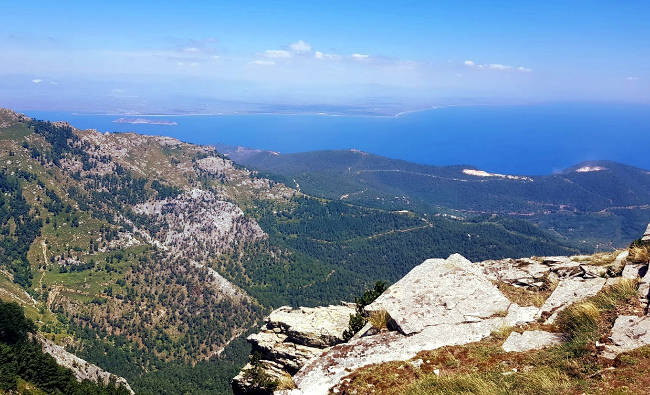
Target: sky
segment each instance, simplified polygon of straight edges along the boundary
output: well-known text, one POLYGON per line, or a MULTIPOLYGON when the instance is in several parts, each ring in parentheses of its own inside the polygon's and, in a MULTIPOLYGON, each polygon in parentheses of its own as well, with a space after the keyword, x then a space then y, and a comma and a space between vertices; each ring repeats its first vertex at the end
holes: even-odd
POLYGON ((554 1, 336 1, 113 1, 107 2, 53 1, 0 2, 0 106, 46 110, 141 112, 236 111, 251 103, 273 106, 351 106, 405 111, 439 105, 465 103, 523 103, 553 101, 592 101, 650 103, 650 1, 554 1))

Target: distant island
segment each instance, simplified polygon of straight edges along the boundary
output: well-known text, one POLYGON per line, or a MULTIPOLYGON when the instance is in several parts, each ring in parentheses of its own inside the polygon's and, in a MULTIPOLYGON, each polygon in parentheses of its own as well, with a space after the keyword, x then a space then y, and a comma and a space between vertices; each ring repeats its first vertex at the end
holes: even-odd
POLYGON ((177 122, 165 120, 155 120, 144 118, 120 118, 111 122, 115 123, 138 124, 158 125, 177 126, 178 124, 177 122))

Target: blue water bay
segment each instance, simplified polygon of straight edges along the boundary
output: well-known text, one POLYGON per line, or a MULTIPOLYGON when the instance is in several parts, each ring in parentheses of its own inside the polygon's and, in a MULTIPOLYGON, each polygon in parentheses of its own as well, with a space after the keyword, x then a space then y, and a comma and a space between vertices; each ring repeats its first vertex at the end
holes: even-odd
POLYGON ((434 165, 470 164, 489 171, 514 174, 548 174, 585 160, 607 159, 650 169, 650 106, 622 104, 553 103, 547 104, 508 106, 469 106, 449 107, 412 113, 396 117, 376 117, 301 115, 212 115, 137 117, 150 119, 174 121, 176 125, 161 125, 114 123, 120 115, 88 115, 62 112, 26 111, 29 116, 49 120, 64 120, 81 129, 91 128, 103 131, 123 132, 130 131, 146 134, 171 136, 192 143, 238 145, 287 153, 331 149, 357 149, 393 158, 434 165))

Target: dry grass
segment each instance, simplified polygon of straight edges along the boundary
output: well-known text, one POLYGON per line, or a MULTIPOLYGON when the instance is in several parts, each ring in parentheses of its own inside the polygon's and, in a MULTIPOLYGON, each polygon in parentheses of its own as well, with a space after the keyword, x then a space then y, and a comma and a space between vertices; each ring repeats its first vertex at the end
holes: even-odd
POLYGON ((371 312, 368 318, 368 320, 374 328, 381 330, 382 329, 387 329, 391 318, 387 311, 382 309, 383 310, 375 311, 371 312))
POLYGON ((500 328, 496 330, 494 330, 491 334, 492 337, 499 340, 505 340, 511 334, 514 329, 513 327, 504 325, 500 328))
POLYGON ((552 287, 547 287, 538 291, 532 291, 522 287, 518 287, 510 284, 499 282, 497 285, 498 289, 511 301, 521 306, 532 306, 541 307, 552 292, 552 287))
POLYGON ((405 393, 411 395, 438 394, 477 394, 482 395, 505 394, 545 394, 566 392, 571 386, 571 382, 568 376, 559 370, 550 368, 541 368, 515 374, 509 374, 498 370, 456 375, 432 375, 415 383, 407 388, 405 393))
POLYGON ((614 251, 597 253, 592 255, 572 257, 572 260, 582 263, 587 264, 598 266, 603 266, 608 265, 613 263, 621 251, 619 250, 614 251))
POLYGON ((289 390, 297 388, 292 378, 292 376, 287 373, 281 377, 277 379, 277 385, 276 390, 289 390))
POLYGON ((628 259, 634 263, 645 263, 650 262, 650 247, 646 245, 640 246, 634 246, 630 247, 629 251, 629 255, 628 259))
POLYGON ((575 339, 581 336, 588 336, 590 339, 592 334, 597 335, 598 324, 600 317, 600 311, 594 303, 588 301, 575 304, 562 311, 558 316, 555 324, 571 339, 575 339))

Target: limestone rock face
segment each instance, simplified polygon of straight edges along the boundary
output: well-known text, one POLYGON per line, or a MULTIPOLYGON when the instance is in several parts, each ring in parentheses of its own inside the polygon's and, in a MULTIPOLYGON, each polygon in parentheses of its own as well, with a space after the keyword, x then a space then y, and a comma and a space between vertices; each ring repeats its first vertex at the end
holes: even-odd
POLYGON ((291 342, 308 346, 324 348, 344 341, 343 332, 347 329, 349 321, 350 315, 355 313, 354 307, 350 305, 341 305, 339 306, 334 306, 310 308, 304 307, 293 309, 287 306, 275 310, 269 315, 266 326, 271 330, 278 328, 285 333, 291 342))
POLYGON ((393 321, 394 331, 356 337, 344 344, 337 345, 307 363, 293 378, 300 394, 325 394, 351 371, 371 364, 410 359, 423 350, 431 350, 445 346, 466 344, 486 338, 494 331, 506 326, 529 322, 535 319, 538 312, 537 307, 521 307, 508 300, 490 280, 481 267, 456 254, 446 259, 430 259, 415 268, 367 307, 366 312, 386 310, 393 321))
POLYGON ((540 309, 540 316, 543 316, 545 313, 550 315, 546 321, 548 323, 553 323, 559 312, 571 304, 590 296, 594 295, 602 289, 606 282, 606 278, 594 278, 590 279, 569 278, 560 281, 557 287, 549 297, 540 309))
POLYGON ((500 313, 506 312, 511 303, 483 273, 478 267, 456 253, 447 259, 430 259, 415 268, 366 308, 366 312, 370 313, 375 311, 386 310, 394 321, 398 330, 406 335, 421 332, 424 328, 437 325, 480 321, 500 313))
POLYGON ((650 224, 648 224, 648 226, 642 238, 643 241, 650 241, 650 224))
POLYGON ((127 381, 123 378, 106 371, 97 366, 86 361, 68 352, 62 347, 38 335, 37 340, 43 345, 43 351, 52 356, 56 360, 57 364, 61 365, 72 370, 75 376, 78 381, 88 380, 102 384, 107 385, 112 381, 128 390, 132 395, 134 393, 127 381))
POLYGON ((561 343, 562 341, 562 335, 538 330, 533 331, 526 331, 522 333, 514 332, 511 333, 502 346, 503 350, 507 352, 521 352, 539 349, 549 346, 561 343))
POLYGON ((255 381, 253 373, 260 372, 271 380, 286 379, 297 372, 311 359, 317 357, 332 346, 344 342, 343 333, 348 327, 350 316, 356 312, 352 304, 345 305, 310 308, 301 307, 295 309, 287 306, 281 307, 271 312, 260 332, 249 336, 246 340, 251 344, 253 353, 259 353, 261 358, 257 365, 247 364, 232 381, 233 391, 237 394, 251 394, 264 392, 255 381))
POLYGON ((259 351, 264 359, 274 361, 281 365, 284 370, 291 374, 296 373, 304 364, 309 359, 322 353, 324 349, 306 346, 287 341, 287 336, 281 333, 277 333, 263 329, 260 333, 251 335, 247 339, 251 344, 254 351, 259 351))
POLYGON ((620 353, 632 350, 646 345, 650 345, 650 316, 639 317, 637 316, 619 316, 616 320, 612 329, 611 339, 613 343, 612 345, 606 345, 603 356, 611 359, 616 357, 620 353))

